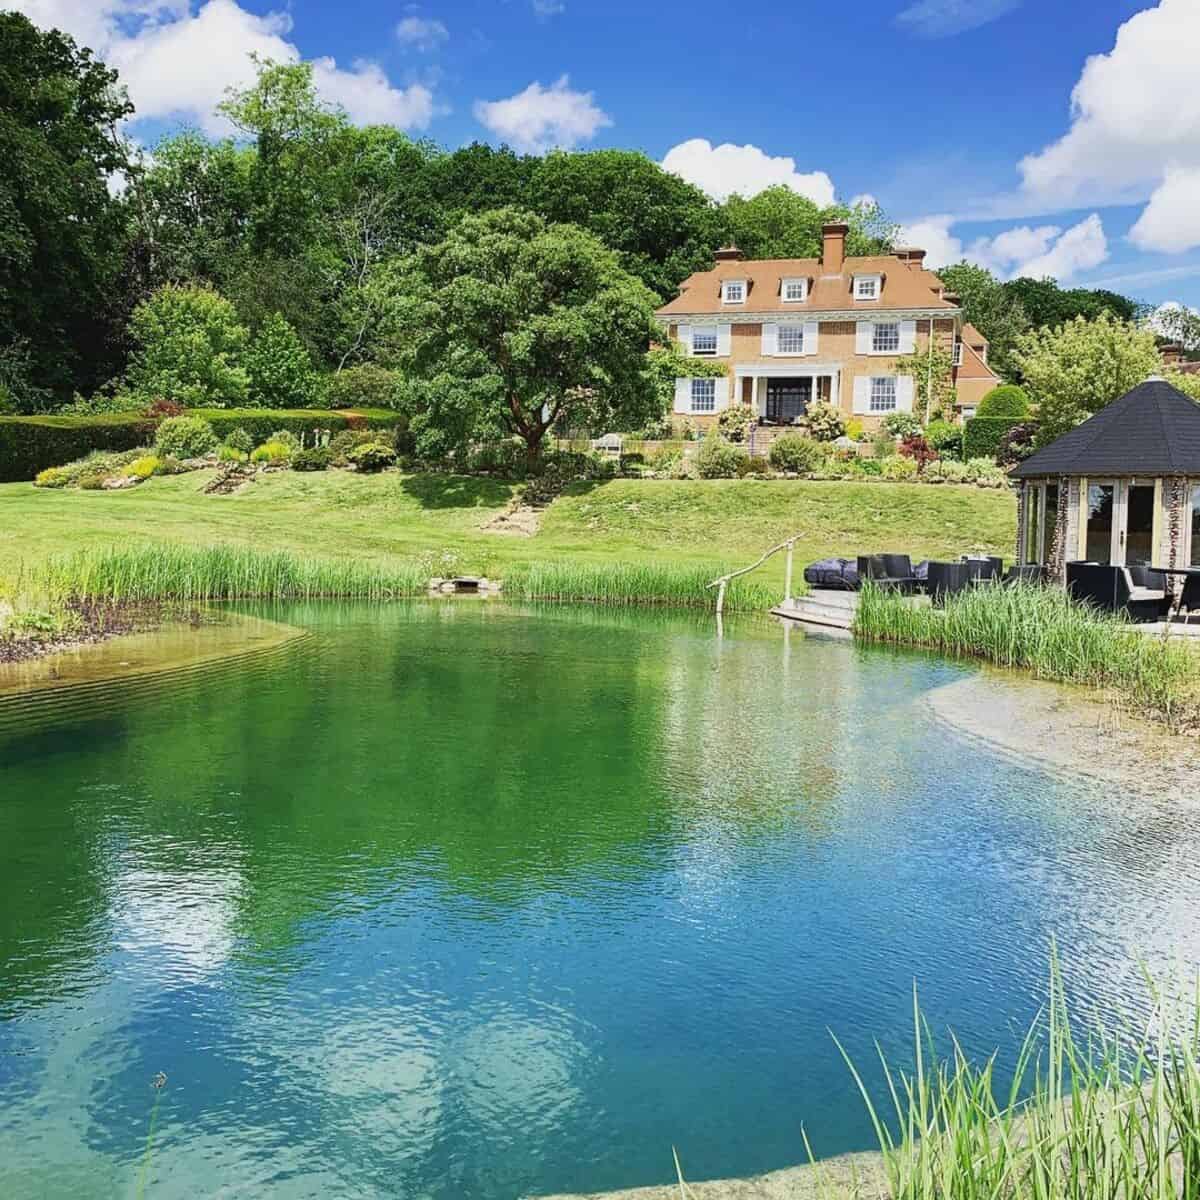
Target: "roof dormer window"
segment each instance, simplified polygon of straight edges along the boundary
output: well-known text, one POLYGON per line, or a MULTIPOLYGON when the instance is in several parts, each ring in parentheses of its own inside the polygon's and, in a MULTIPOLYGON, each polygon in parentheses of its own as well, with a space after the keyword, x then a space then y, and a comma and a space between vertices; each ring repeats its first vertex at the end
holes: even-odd
POLYGON ((803 303, 807 301, 808 283, 807 278, 783 278, 781 286, 781 298, 784 303, 803 303))
POLYGON ((745 302, 746 294, 746 280, 726 280, 722 286, 722 302, 726 304, 741 304, 745 302))
POLYGON ((882 285, 882 276, 877 274, 869 275, 855 275, 854 280, 854 289, 853 293, 855 301, 873 301, 879 299, 882 285))

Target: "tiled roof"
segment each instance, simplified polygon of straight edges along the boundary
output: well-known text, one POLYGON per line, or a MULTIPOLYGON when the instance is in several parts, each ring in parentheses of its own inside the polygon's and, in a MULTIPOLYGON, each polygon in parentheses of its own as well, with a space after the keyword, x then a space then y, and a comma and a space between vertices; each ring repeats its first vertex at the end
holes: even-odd
POLYGON ((1107 475, 1200 476, 1200 405, 1159 378, 1150 378, 1026 460, 1012 474, 1018 478, 1064 475, 1093 477, 1107 475))
POLYGON ((968 345, 974 347, 981 347, 987 345, 987 340, 977 328, 968 322, 964 322, 962 326, 961 336, 963 341, 968 345))
POLYGON ((685 282, 680 295, 657 310, 660 317, 745 312, 788 312, 793 313, 854 310, 937 309, 952 313, 958 308, 938 295, 943 285, 934 272, 912 267, 893 255, 846 258, 840 275, 823 275, 820 259, 791 259, 723 261, 710 270, 693 274, 685 282), (878 301, 855 301, 852 295, 853 276, 879 274, 885 278, 878 301), (810 295, 805 303, 784 302, 781 297, 781 281, 786 278, 808 278, 810 295), (748 287, 744 304, 726 305, 721 302, 721 284, 727 280, 747 280, 748 287))

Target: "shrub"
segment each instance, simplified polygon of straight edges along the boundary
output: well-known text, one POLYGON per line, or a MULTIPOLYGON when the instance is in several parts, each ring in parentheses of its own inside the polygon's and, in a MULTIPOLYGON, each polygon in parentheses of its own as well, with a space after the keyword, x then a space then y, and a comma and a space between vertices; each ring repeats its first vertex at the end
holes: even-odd
POLYGON ((652 452, 647 461, 647 466, 652 470, 658 473, 670 472, 683 458, 683 453, 681 447, 671 446, 664 446, 652 452))
POLYGON ((301 439, 291 432, 285 429, 271 433, 265 441, 286 446, 293 452, 301 449, 302 445, 301 439))
POLYGON ((915 480, 919 474, 916 459, 894 455, 882 460, 880 464, 882 478, 889 481, 908 481, 915 480))
POLYGON ((470 473, 494 474, 509 479, 525 479, 528 473, 528 459, 526 445, 518 439, 507 439, 502 441, 484 443, 472 448, 467 455, 466 468, 470 473))
POLYGON ((158 398, 151 403, 144 409, 146 416, 156 421, 160 421, 170 417, 182 415, 185 410, 183 405, 173 400, 158 398))
POLYGON ((949 459, 944 459, 931 462, 926 467, 922 476, 926 482, 935 483, 964 483, 968 481, 968 470, 965 463, 949 459))
POLYGON ((773 472, 770 464, 766 458, 759 456, 748 456, 738 463, 737 470, 739 477, 756 476, 768 476, 773 472))
POLYGON ((859 458, 854 461, 853 465, 856 473, 866 476, 877 477, 882 474, 882 463, 880 459, 871 459, 859 458))
POLYGON ((701 479, 733 478, 737 476, 739 464, 746 455, 746 451, 742 448, 725 441, 721 438, 716 428, 712 428, 706 437, 697 455, 696 468, 701 479))
POLYGON ((831 442, 846 435, 847 427, 839 410, 829 403, 815 402, 808 406, 805 416, 805 423, 811 436, 819 442, 831 442))
POLYGON ((279 465, 286 464, 293 454, 293 448, 285 444, 273 441, 268 441, 255 449, 250 455, 250 462, 257 465, 279 465))
POLYGON ((78 487, 84 490, 101 490, 105 482, 111 476, 108 472, 97 470, 92 470, 82 473, 78 478, 77 483, 78 487))
POLYGON ((852 417, 846 424, 846 436, 857 442, 861 442, 866 440, 865 426, 860 417, 852 417))
POLYGON ((757 419, 753 409, 743 404, 736 404, 722 410, 718 416, 717 427, 720 433, 728 442, 738 444, 747 440, 750 430, 755 424, 757 419))
POLYGON ((376 431, 376 440, 390 440, 400 435, 407 436, 407 418, 399 413, 375 409, 350 413, 336 413, 326 410, 229 409, 225 410, 198 410, 190 414, 203 416, 221 439, 236 429, 244 429, 256 444, 260 444, 280 430, 286 430, 298 438, 316 439, 323 430, 332 434, 348 429, 376 431))
POLYGON ((996 487, 1005 485, 1007 481, 1007 475, 992 459, 985 457, 977 457, 968 460, 965 465, 967 473, 967 480, 984 487, 996 487))
POLYGON ((229 448, 247 454, 254 448, 254 438, 243 428, 235 428, 224 438, 224 445, 229 448))
POLYGON ((349 460, 360 472, 371 473, 380 471, 395 464, 396 460, 396 451, 385 444, 376 441, 362 444, 351 450, 347 456, 349 460))
POLYGON ((233 305, 212 289, 200 286, 167 284, 135 308, 128 328, 135 347, 128 373, 129 384, 142 395, 181 402, 189 406, 226 407, 246 400, 248 389, 248 376, 240 361, 248 340, 248 332, 239 321, 233 305))
POLYGON ((222 463, 243 463, 247 461, 249 456, 247 452, 237 448, 227 441, 218 448, 217 455, 218 461, 222 463))
POLYGON ((921 433, 922 428, 918 419, 911 413, 898 411, 890 413, 882 419, 880 428, 896 441, 921 433))
POLYGON ((197 416, 178 416, 166 419, 159 426, 155 436, 155 450, 161 455, 173 455, 180 458, 193 458, 202 457, 215 450, 218 439, 210 423, 197 416))
POLYGON ((976 417, 993 418, 1010 418, 1015 421, 1027 416, 1030 408, 1028 397, 1022 387, 1012 384, 1002 384, 990 390, 980 401, 976 410, 976 417))
POLYGON ((314 447, 300 450, 292 457, 292 466, 293 470, 302 472, 327 470, 333 461, 333 454, 328 447, 314 447))
POLYGON ((161 463, 159 458, 155 455, 145 455, 131 462, 125 469, 124 473, 139 479, 145 480, 158 473, 161 463))
POLYGON ((938 454, 939 458, 944 459, 949 458, 962 459, 962 438, 963 432, 962 427, 946 420, 935 420, 930 423, 925 432, 926 441, 938 454))
POLYGON ((62 467, 50 467, 39 472, 34 480, 34 486, 42 488, 51 488, 56 489, 65 488, 72 480, 71 472, 62 467))
POLYGON ((1011 417, 977 417, 967 420, 963 437, 963 457, 967 459, 985 457, 994 460, 1004 437, 1017 422, 1011 417))
POLYGON ((1002 467, 1012 467, 1025 460, 1034 452, 1038 425, 1036 421, 1025 421, 1011 427, 1002 437, 996 451, 996 462, 1002 467))
POLYGON ((167 455, 160 458, 160 462, 158 474, 163 475, 173 475, 185 473, 187 469, 178 457, 171 455, 167 455))
POLYGON ((808 473, 816 469, 825 460, 825 452, 821 444, 806 436, 795 434, 785 434, 774 441, 769 448, 769 460, 772 466, 780 470, 808 473))
POLYGON ((142 446, 153 436, 154 425, 139 414, 104 414, 95 416, 66 416, 0 417, 0 483, 32 479, 42 470, 79 459, 93 450, 127 450, 142 446))
POLYGON ((323 400, 330 409, 356 408, 396 408, 398 401, 398 389, 402 378, 399 372, 387 369, 375 364, 366 363, 347 368, 325 377, 323 387, 323 400))
POLYGON ((248 396, 251 403, 268 408, 284 408, 307 407, 312 404, 317 392, 317 376, 308 351, 294 329, 281 314, 275 313, 267 319, 254 337, 243 358, 248 381, 248 396))
POLYGON ((929 444, 924 436, 919 433, 906 437, 899 446, 899 454, 904 457, 912 459, 916 464, 918 473, 923 472, 927 465, 937 459, 937 453, 929 444))

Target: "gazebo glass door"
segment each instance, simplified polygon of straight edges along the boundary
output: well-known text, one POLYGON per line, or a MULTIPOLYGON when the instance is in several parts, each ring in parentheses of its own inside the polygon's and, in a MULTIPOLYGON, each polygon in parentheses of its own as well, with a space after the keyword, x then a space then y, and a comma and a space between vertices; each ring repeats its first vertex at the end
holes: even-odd
POLYGON ((1086 520, 1086 536, 1083 556, 1085 561, 1105 564, 1117 561, 1116 481, 1090 481, 1087 488, 1086 510, 1083 515, 1086 520))
POLYGON ((1151 565, 1153 557, 1153 545, 1155 490, 1154 485, 1134 481, 1127 486, 1123 508, 1120 538, 1121 561, 1126 565, 1151 565))

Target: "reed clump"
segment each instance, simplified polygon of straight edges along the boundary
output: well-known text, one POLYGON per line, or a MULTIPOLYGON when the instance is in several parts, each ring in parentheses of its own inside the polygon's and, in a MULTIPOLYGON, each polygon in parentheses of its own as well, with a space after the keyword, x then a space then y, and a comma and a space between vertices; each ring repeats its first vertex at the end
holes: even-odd
MULTIPOLYGON (((505 593, 512 598, 536 601, 575 602, 617 606, 646 604, 714 608, 716 593, 708 584, 727 569, 719 565, 545 562, 512 567, 505 573, 505 593)), ((778 592, 762 582, 740 579, 731 584, 726 599, 725 610, 755 610, 765 612, 778 601, 778 592)))
POLYGON ((35 585, 55 600, 83 599, 116 604, 171 601, 201 602, 240 599, 290 600, 323 598, 388 599, 424 594, 428 585, 428 571, 415 562, 387 566, 228 546, 197 547, 152 545, 87 549, 49 560, 35 571, 35 585))
POLYGON ((1024 585, 981 587, 949 597, 942 607, 918 606, 895 593, 868 586, 862 590, 854 624, 854 634, 862 640, 930 648, 951 656, 976 657, 1000 666, 1026 669, 1040 678, 1107 689, 1129 706, 1161 718, 1177 728, 1194 726, 1200 718, 1200 656, 1187 642, 1146 636, 1127 622, 1077 604, 1060 588, 1024 585))
POLYGON ((1001 1083, 995 1055, 980 1064, 971 1061, 956 1040, 949 1059, 938 1059, 914 994, 915 1061, 906 1073, 895 1070, 880 1051, 887 1100, 878 1106, 859 1069, 842 1050, 868 1109, 882 1155, 888 1200, 1196 1200, 1200 1195, 1200 1068, 1197 1063, 1200 997, 1178 1008, 1156 993, 1149 1032, 1116 1037, 1093 1033, 1079 1041, 1072 1027, 1060 972, 1054 965, 1047 1009, 1025 1038, 1010 1079, 1001 1083))

